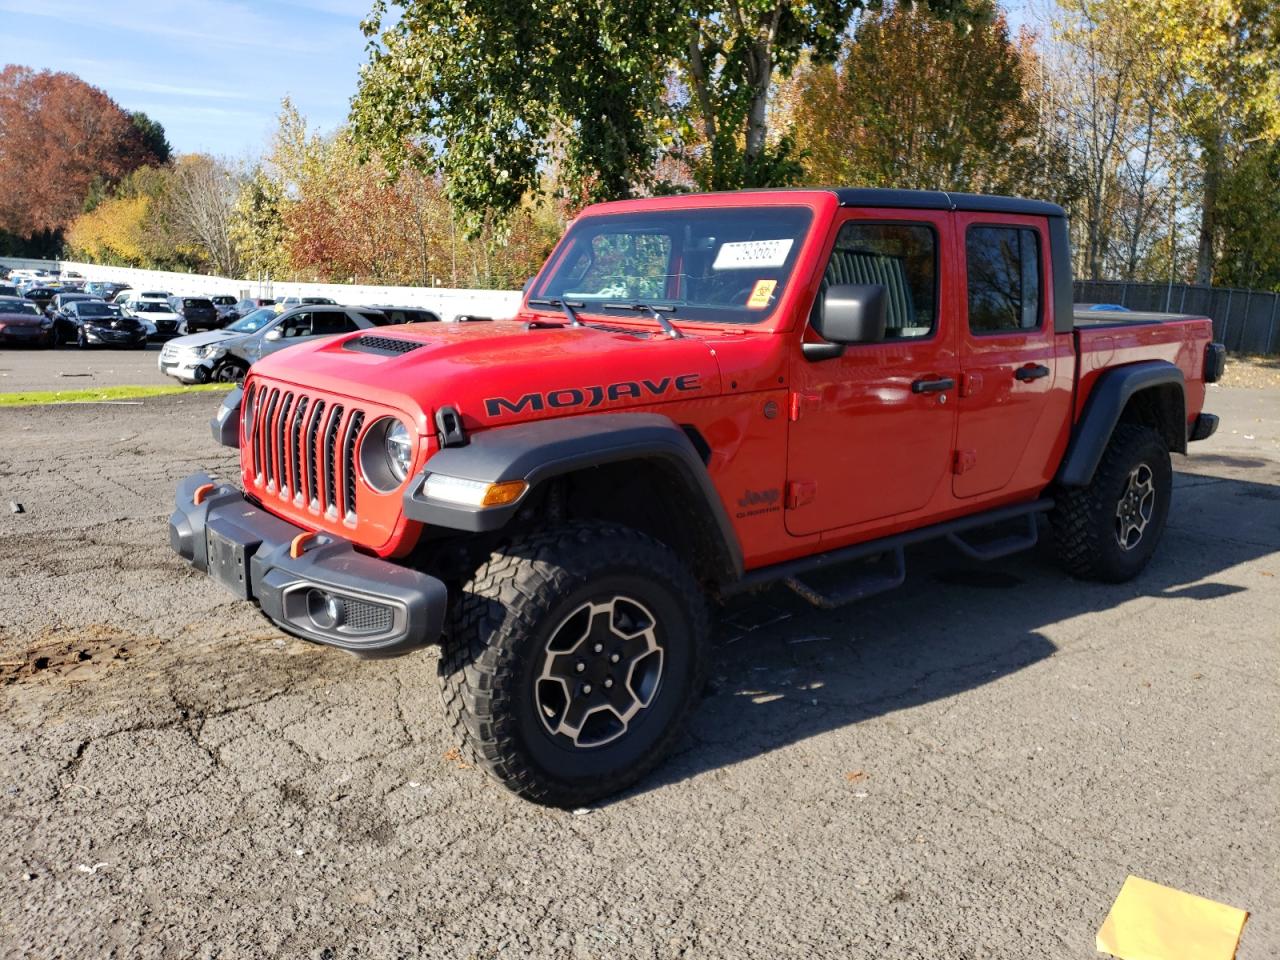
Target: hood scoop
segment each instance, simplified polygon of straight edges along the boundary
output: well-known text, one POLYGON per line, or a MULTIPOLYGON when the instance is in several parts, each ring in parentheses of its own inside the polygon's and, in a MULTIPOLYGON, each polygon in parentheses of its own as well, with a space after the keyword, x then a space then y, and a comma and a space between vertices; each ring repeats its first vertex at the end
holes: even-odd
POLYGON ((395 356, 410 352, 426 345, 426 343, 398 338, 374 335, 366 335, 346 341, 343 345, 344 349, 355 352, 362 352, 387 356, 395 356))

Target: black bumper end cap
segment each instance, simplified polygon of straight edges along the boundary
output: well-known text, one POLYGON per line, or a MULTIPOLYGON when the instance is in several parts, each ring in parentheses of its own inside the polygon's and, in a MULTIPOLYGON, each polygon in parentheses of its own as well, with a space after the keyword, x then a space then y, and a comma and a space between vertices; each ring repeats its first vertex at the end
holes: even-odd
POLYGON ((1219 424, 1219 417, 1212 414, 1202 413, 1197 416, 1188 437, 1188 441, 1193 442, 1210 438, 1216 431, 1219 424))

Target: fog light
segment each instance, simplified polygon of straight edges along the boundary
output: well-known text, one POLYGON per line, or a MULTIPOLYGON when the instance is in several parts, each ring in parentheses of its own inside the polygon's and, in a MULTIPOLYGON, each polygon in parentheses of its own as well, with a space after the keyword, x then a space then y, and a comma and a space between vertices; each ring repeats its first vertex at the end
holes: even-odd
POLYGON ((345 606, 342 600, 335 596, 316 589, 308 590, 306 599, 308 614, 315 625, 321 629, 331 630, 342 626, 345 619, 345 606))

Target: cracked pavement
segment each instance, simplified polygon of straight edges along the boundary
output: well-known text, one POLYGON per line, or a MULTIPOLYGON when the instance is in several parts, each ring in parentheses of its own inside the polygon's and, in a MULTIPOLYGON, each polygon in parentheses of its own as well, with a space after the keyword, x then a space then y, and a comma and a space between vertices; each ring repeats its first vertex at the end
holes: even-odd
POLYGON ((369 664, 290 638, 170 555, 164 523, 177 479, 198 467, 233 476, 235 456, 211 443, 206 424, 219 398, 189 394, 132 404, 0 409, 0 502, 21 501, 27 512, 0 516, 0 957, 593 957, 1092 958, 1094 934, 1128 872, 1251 910, 1239 956, 1251 960, 1280 955, 1277 754, 1280 606, 1280 391, 1212 389, 1208 409, 1224 416, 1221 434, 1178 459, 1174 513, 1155 562, 1138 582, 1112 587, 1075 583, 1058 573, 1047 550, 977 566, 941 547, 912 551, 907 587, 831 614, 777 589, 722 611, 711 687, 676 755, 636 791, 580 814, 519 802, 464 762, 444 730, 432 653, 369 664))

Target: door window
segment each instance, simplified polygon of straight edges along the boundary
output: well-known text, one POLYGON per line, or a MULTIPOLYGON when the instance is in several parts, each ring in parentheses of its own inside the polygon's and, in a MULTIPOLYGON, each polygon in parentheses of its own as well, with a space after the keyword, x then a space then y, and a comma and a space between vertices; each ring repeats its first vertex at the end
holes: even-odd
POLYGON ((822 283, 819 299, 828 286, 838 284, 882 284, 887 290, 886 339, 906 339, 927 337, 933 332, 937 319, 937 268, 935 235, 931 227, 920 224, 894 223, 869 223, 854 221, 844 224, 839 232, 822 283))
POLYGON ((354 321, 345 312, 321 312, 314 315, 312 332, 316 335, 324 335, 344 333, 358 329, 354 321))
POLYGON ((983 226, 971 226, 966 233, 966 244, 969 328, 973 333, 995 333, 1037 329, 1040 324, 1041 282, 1038 232, 1027 228, 983 226))
POLYGON ((297 338, 311 335, 312 331, 313 314, 309 312, 300 312, 287 317, 282 324, 282 338, 297 338))

